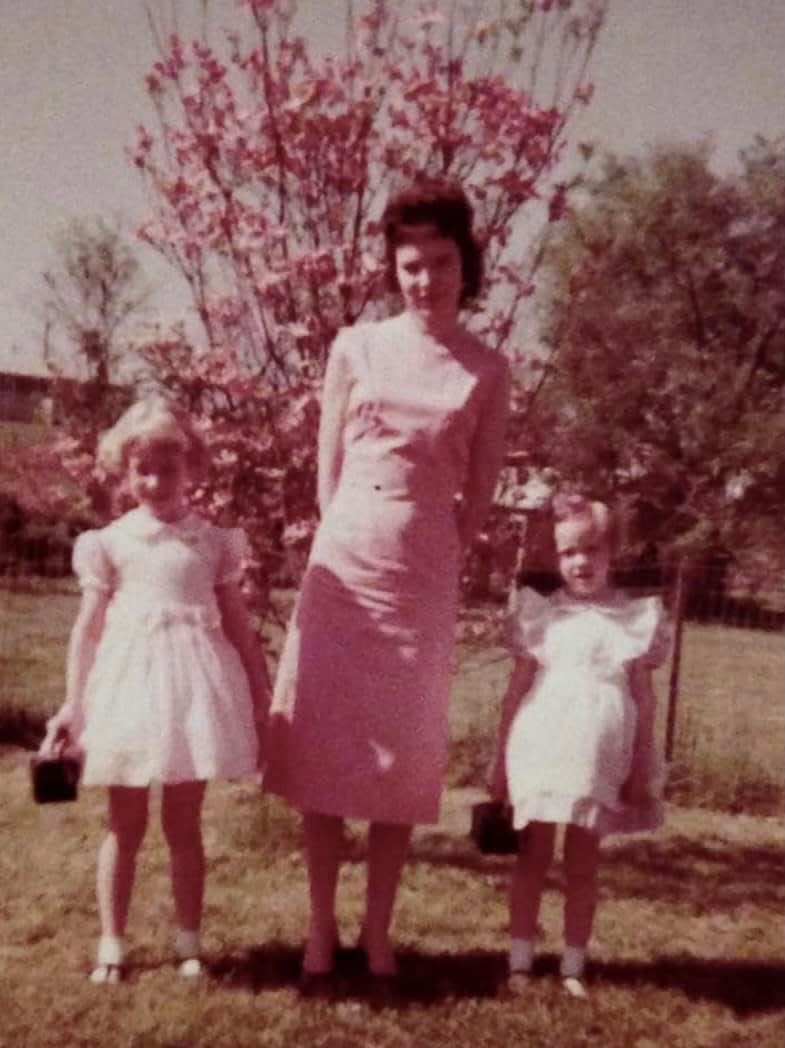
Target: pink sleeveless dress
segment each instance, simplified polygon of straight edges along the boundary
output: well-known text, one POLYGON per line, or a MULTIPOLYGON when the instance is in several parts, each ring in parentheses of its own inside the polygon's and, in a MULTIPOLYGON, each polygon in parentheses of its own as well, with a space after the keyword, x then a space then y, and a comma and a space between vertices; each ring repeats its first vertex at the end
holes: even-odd
POLYGON ((503 357, 471 342, 456 355, 427 340, 404 314, 379 323, 355 326, 340 333, 331 354, 343 354, 353 379, 344 431, 343 463, 338 487, 317 532, 281 657, 272 705, 265 786, 302 810, 384 822, 412 823, 437 821, 448 737, 447 711, 454 641, 460 547, 453 500, 463 487, 472 445, 508 370, 503 357))

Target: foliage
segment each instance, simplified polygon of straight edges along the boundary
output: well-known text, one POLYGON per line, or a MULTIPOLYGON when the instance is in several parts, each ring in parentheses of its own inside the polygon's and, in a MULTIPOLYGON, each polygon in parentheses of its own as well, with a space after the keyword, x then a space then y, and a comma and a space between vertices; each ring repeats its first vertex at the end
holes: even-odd
POLYGON ((296 382, 304 373, 317 374, 337 327, 355 322, 384 291, 377 222, 389 188, 425 172, 453 176, 471 188, 495 290, 503 289, 506 305, 491 312, 487 333, 497 346, 507 344, 518 304, 530 291, 525 259, 515 254, 510 240, 515 218, 540 195, 557 211, 565 187, 549 184, 571 111, 592 92, 582 79, 602 21, 603 4, 579 2, 480 5, 452 0, 444 14, 431 5, 366 3, 358 16, 346 5, 346 53, 318 59, 294 30, 293 5, 279 0, 245 0, 246 22, 226 35, 222 50, 202 38, 188 45, 172 35, 146 82, 159 121, 155 131, 140 127, 133 159, 146 181, 155 213, 141 235, 178 269, 188 283, 211 350, 235 349, 236 359, 279 386, 296 382), (555 71, 546 85, 539 70, 547 60, 555 71))
POLYGON ((605 0, 481 4, 453 0, 442 13, 431 5, 395 4, 380 0, 345 7, 345 50, 322 58, 295 32, 294 5, 283 0, 246 0, 236 14, 236 25, 213 44, 208 33, 190 43, 166 32, 160 12, 149 11, 161 54, 145 83, 158 120, 153 128, 140 127, 131 156, 147 187, 152 215, 141 236, 176 268, 189 288, 202 331, 201 340, 176 334, 148 342, 144 353, 158 381, 195 411, 214 450, 215 470, 198 498, 208 514, 242 523, 252 534, 257 560, 256 582, 263 595, 270 580, 300 560, 315 526, 315 454, 319 385, 327 350, 337 329, 388 306, 378 220, 390 188, 422 172, 447 174, 465 183, 475 204, 479 235, 485 245, 489 277, 483 332, 491 345, 509 349, 519 309, 532 290, 532 271, 514 231, 519 217, 539 201, 555 218, 563 207, 565 187, 554 180, 569 116, 592 95, 584 74, 602 23, 605 0))
POLYGON ((638 544, 669 553, 736 564, 752 578, 770 578, 783 563, 782 522, 785 475, 782 400, 785 365, 785 286, 782 279, 785 250, 785 147, 760 140, 743 155, 740 173, 722 177, 710 170, 708 148, 662 148, 639 160, 608 157, 568 212, 546 255, 545 268, 549 305, 545 334, 549 351, 527 422, 531 457, 554 470, 563 482, 578 484, 628 506, 638 522, 638 544))
POLYGON ((42 276, 44 288, 42 306, 44 358, 54 374, 66 374, 83 382, 108 385, 123 354, 126 334, 129 324, 144 315, 149 292, 143 281, 138 261, 117 228, 100 219, 93 222, 72 219, 55 239, 53 260, 42 276))
POLYGON ((131 402, 134 377, 129 346, 145 316, 149 294, 137 258, 117 228, 100 219, 93 221, 71 220, 55 240, 52 262, 42 274, 43 288, 41 306, 44 357, 50 373, 54 432, 34 447, 23 450, 16 462, 4 467, 0 485, 32 513, 38 511, 54 519, 67 518, 71 524, 105 516, 110 509, 110 496, 93 471, 96 436, 131 402), (31 492, 27 480, 33 471, 42 482, 31 492))

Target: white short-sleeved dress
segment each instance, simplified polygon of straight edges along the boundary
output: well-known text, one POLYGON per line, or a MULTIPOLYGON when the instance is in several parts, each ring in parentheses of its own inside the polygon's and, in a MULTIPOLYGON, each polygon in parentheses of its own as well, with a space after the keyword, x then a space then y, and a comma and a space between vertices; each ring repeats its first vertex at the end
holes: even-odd
POLYGON ((79 741, 85 752, 83 783, 134 786, 252 775, 257 765, 257 745, 249 683, 238 652, 223 632, 215 588, 239 577, 247 540, 242 530, 216 527, 193 513, 174 523, 161 522, 141 506, 102 529, 82 533, 74 544, 73 567, 82 588, 94 587, 111 594, 104 629, 84 691, 85 724, 79 741))
POLYGON ((616 591, 598 600, 574 598, 563 588, 547 597, 525 587, 513 596, 509 625, 510 647, 515 654, 529 654, 540 664, 532 687, 524 698, 511 726, 506 753, 507 780, 516 829, 534 821, 578 824, 600 835, 656 829, 662 820, 662 805, 659 799, 635 808, 621 801, 620 792, 631 771, 637 712, 628 684, 627 663, 645 655, 651 666, 665 660, 669 634, 659 597, 632 597, 616 591))

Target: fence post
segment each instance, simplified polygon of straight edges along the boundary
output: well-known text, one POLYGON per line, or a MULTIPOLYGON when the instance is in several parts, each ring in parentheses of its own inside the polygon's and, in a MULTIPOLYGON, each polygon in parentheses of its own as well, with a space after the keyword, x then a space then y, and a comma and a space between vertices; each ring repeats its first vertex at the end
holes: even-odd
POLYGON ((683 559, 678 563, 674 613, 675 627, 668 695, 665 747, 665 758, 667 762, 671 762, 675 738, 676 710, 678 701, 683 627, 686 600, 687 580, 688 571, 686 561, 683 559))

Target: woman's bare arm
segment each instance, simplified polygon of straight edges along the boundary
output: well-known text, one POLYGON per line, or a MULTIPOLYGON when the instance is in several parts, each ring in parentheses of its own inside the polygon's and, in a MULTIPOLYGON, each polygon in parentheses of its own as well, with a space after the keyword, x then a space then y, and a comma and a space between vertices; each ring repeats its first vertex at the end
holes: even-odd
POLYGON ((320 514, 324 516, 338 486, 343 460, 343 442, 347 408, 352 381, 349 366, 340 344, 337 340, 333 345, 327 365, 324 378, 318 440, 318 499, 320 514))
POLYGON ((492 501, 499 472, 504 457, 506 429, 509 407, 510 383, 509 369, 505 364, 494 377, 494 382, 485 400, 470 454, 463 494, 463 501, 458 514, 458 530, 463 548, 468 548, 486 517, 492 501))

